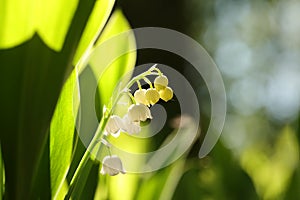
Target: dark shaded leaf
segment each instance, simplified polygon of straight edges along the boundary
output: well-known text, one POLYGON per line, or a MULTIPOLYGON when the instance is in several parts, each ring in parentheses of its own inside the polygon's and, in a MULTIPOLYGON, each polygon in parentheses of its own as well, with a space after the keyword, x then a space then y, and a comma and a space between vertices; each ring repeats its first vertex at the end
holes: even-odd
MULTIPOLYGON (((30 196, 31 187, 35 187, 32 181, 36 175, 38 165, 38 161, 41 156, 45 144, 47 139, 47 133, 57 100, 59 96, 64 80, 69 74, 72 68, 73 57, 89 16, 92 11, 95 1, 79 1, 77 8, 66 35, 61 51, 57 53, 44 44, 40 37, 36 34, 28 41, 16 47, 10 49, 0 50, 0 56, 1 64, 0 73, 2 77, 0 80, 0 88, 2 95, 0 106, 1 140, 3 156, 6 170, 6 197, 12 199, 28 199, 30 196)), ((41 187, 43 187, 43 180, 38 180, 41 187)))

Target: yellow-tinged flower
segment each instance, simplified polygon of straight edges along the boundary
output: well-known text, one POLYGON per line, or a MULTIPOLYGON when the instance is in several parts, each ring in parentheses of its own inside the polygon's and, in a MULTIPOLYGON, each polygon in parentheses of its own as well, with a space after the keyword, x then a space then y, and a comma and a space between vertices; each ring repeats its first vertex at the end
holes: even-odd
POLYGON ((150 119, 152 119, 151 113, 149 108, 146 106, 142 104, 134 104, 130 106, 128 110, 128 119, 132 122, 136 122, 145 121, 149 118, 150 119))
POLYGON ((166 87, 165 89, 159 91, 160 98, 164 100, 166 102, 172 99, 173 97, 173 91, 170 87, 166 87))
POLYGON ((156 89, 152 88, 149 88, 146 92, 145 94, 146 98, 149 103, 149 104, 153 105, 158 102, 160 97, 159 93, 156 89))
POLYGON ((115 155, 111 155, 113 156, 108 156, 104 157, 104 158, 102 162, 102 167, 100 173, 104 175, 105 174, 109 174, 110 176, 114 176, 120 173, 124 174, 126 173, 123 167, 123 165, 119 157, 115 155))
POLYGON ((146 98, 146 90, 144 89, 141 89, 137 90, 134 94, 134 98, 136 102, 137 103, 138 103, 142 104, 147 105, 149 104, 146 98))
POLYGON ((154 85, 155 87, 158 91, 163 89, 167 87, 168 83, 168 79, 165 75, 161 75, 157 77, 156 77, 154 81, 154 85))

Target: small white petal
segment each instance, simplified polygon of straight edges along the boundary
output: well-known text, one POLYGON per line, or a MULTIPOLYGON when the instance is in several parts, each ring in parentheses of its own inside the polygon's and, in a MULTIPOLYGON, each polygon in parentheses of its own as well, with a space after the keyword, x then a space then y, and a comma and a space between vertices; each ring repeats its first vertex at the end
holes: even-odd
POLYGON ((146 89, 138 89, 140 90, 136 90, 134 94, 134 98, 136 102, 140 104, 149 105, 148 101, 147 100, 145 95, 146 93, 146 89))
POLYGON ((111 156, 105 156, 102 162, 102 167, 100 173, 104 175, 104 174, 108 174, 112 176, 114 176, 120 173, 124 174, 126 173, 124 169, 121 161, 119 157, 115 155, 111 156))
POLYGON ((115 133, 111 133, 112 136, 116 138, 120 136, 121 130, 119 130, 119 131, 115 133))
POLYGON ((124 125, 122 129, 123 131, 128 133, 129 134, 136 134, 140 132, 141 130, 141 128, 139 124, 141 123, 137 122, 131 122, 128 117, 128 115, 125 115, 123 118, 123 125, 124 125))
POLYGON ((121 118, 119 116, 115 115, 111 116, 106 125, 105 129, 106 135, 110 134, 114 136, 115 137, 119 136, 120 132, 120 130, 123 126, 123 122, 121 118))
POLYGON ((142 104, 134 104, 130 106, 128 110, 128 117, 131 122, 134 122, 145 121, 149 118, 150 119, 152 119, 151 113, 149 108, 146 106, 142 104))

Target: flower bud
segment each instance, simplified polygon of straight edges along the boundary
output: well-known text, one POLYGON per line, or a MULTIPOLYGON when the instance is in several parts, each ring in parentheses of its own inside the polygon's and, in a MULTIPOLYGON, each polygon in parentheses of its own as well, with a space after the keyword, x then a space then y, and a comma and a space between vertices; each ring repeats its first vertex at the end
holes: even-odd
POLYGON ((150 88, 146 91, 145 95, 148 102, 152 105, 153 105, 158 102, 160 97, 159 93, 156 89, 150 88))
POLYGON ((166 102, 172 99, 173 97, 173 91, 170 87, 166 87, 165 89, 159 91, 160 98, 164 100, 166 102))
POLYGON ((124 174, 126 173, 124 169, 121 161, 119 157, 115 155, 111 156, 105 156, 102 162, 102 167, 100 173, 104 175, 107 174, 111 175, 109 176, 114 176, 120 173, 124 174))
POLYGON ((147 105, 149 104, 146 98, 145 93, 146 95, 146 90, 144 89, 141 89, 137 90, 134 94, 134 98, 136 102, 137 103, 147 105))
POLYGON ((168 79, 165 75, 161 75, 157 77, 156 77, 154 81, 154 85, 155 87, 158 91, 164 89, 168 84, 168 79))
POLYGON ((142 104, 134 104, 130 106, 128 110, 128 119, 132 122, 136 122, 145 121, 149 118, 150 119, 152 119, 151 113, 149 108, 146 106, 142 104))

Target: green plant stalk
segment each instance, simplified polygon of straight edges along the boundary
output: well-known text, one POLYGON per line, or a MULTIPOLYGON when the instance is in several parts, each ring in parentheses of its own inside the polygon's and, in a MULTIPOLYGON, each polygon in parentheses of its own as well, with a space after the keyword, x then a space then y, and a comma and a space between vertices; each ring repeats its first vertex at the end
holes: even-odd
MULTIPOLYGON (((98 127, 95 133, 80 162, 71 180, 68 192, 65 198, 65 199, 69 199, 74 189, 75 183, 79 176, 81 171, 84 167, 89 159, 90 153, 92 151, 103 135, 104 130, 107 123, 116 106, 117 103, 122 96, 123 94, 127 94, 127 91, 122 91, 117 97, 110 111, 104 113, 104 116, 102 117, 98 127)), ((138 75, 129 81, 125 88, 129 88, 136 82, 145 77, 149 75, 156 75, 158 74, 151 71, 156 70, 158 70, 157 69, 154 64, 150 69, 145 72, 138 75)))
POLYGON ((67 199, 69 199, 74 189, 75 184, 77 179, 79 176, 81 171, 84 167, 89 159, 90 153, 94 148, 99 141, 99 138, 101 138, 103 134, 104 129, 109 118, 109 114, 107 117, 102 117, 102 118, 97 129, 95 134, 89 145, 84 154, 71 180, 69 190, 66 196, 67 199))

